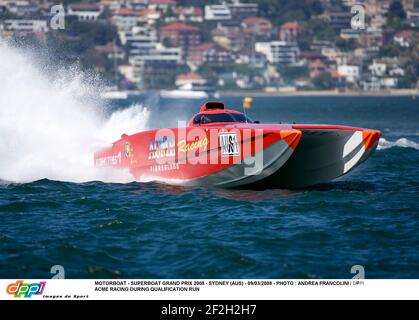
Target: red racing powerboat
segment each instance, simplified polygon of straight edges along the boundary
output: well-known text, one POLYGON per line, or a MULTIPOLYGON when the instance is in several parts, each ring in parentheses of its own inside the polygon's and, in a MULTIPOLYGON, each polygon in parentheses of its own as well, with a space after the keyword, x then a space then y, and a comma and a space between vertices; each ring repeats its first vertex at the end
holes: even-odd
POLYGON ((129 170, 138 182, 154 180, 174 185, 193 186, 290 188, 300 188, 330 181, 347 173, 371 156, 377 147, 380 135, 379 131, 352 127, 331 125, 273 124, 262 124, 250 121, 244 113, 227 109, 222 102, 207 102, 195 116, 183 127, 152 130, 130 135, 125 134, 111 146, 95 153, 94 158, 96 167, 112 167, 129 170))

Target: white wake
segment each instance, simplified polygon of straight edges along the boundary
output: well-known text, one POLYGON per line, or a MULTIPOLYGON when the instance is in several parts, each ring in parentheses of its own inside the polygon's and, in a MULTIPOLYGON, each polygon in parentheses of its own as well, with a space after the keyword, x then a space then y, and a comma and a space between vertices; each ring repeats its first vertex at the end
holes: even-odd
POLYGON ((72 70, 59 69, 52 77, 38 68, 38 63, 28 54, 0 42, 0 180, 22 183, 43 179, 77 182, 97 180, 112 182, 129 182, 133 179, 129 173, 96 169, 93 165, 93 152, 119 138, 122 133, 129 134, 147 129, 147 124, 150 113, 148 109, 140 105, 134 105, 129 108, 107 115, 99 100, 81 98, 87 93, 97 92, 97 88, 93 87, 84 80, 82 73, 72 70))
POLYGON ((395 141, 389 141, 383 138, 380 138, 377 150, 383 150, 395 147, 408 148, 412 148, 418 150, 419 150, 419 144, 415 142, 405 138, 401 138, 395 141))

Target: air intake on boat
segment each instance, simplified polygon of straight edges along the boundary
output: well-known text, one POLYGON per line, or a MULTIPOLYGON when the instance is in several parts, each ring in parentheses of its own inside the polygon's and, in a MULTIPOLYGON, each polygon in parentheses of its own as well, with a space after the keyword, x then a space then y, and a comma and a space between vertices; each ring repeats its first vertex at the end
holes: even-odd
POLYGON ((220 102, 207 102, 202 106, 201 111, 217 109, 221 109, 224 110, 225 108, 225 107, 224 103, 220 102))

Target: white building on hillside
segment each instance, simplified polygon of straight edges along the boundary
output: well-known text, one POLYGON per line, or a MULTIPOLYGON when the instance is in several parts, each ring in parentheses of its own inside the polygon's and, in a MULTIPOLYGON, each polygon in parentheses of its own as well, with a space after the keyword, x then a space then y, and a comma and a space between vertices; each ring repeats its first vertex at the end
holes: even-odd
POLYGON ((182 59, 182 51, 180 47, 170 48, 164 47, 161 43, 157 43, 152 46, 146 49, 143 48, 133 49, 130 50, 130 55, 129 59, 130 63, 134 65, 138 65, 145 61, 149 62, 158 63, 181 63, 182 59))
POLYGON ((135 26, 129 31, 120 31, 118 32, 121 42, 124 46, 128 44, 129 48, 135 47, 139 47, 143 46, 148 47, 151 43, 154 47, 158 41, 158 37, 156 29, 150 27, 144 26, 135 26))
POLYGON ((377 62, 375 59, 373 62, 368 68, 370 70, 372 75, 376 76, 381 77, 385 75, 387 70, 387 65, 384 63, 377 62))
POLYGON ((232 19, 232 15, 230 9, 225 5, 206 5, 205 8, 205 20, 230 20, 232 19))
POLYGON ((341 65, 339 66, 338 67, 338 72, 341 76, 345 77, 346 81, 351 82, 349 83, 354 83, 359 79, 360 73, 360 67, 355 65, 341 65))
POLYGON ((102 12, 102 7, 94 3, 73 3, 69 5, 68 5, 67 9, 69 15, 77 16, 77 17, 79 21, 83 21, 90 22, 95 21, 98 19, 102 12))
POLYGON ((255 47, 255 51, 264 54, 269 62, 269 63, 274 64, 297 64, 300 60, 300 51, 297 45, 292 43, 288 43, 283 41, 273 41, 269 42, 260 42, 256 43, 255 47))

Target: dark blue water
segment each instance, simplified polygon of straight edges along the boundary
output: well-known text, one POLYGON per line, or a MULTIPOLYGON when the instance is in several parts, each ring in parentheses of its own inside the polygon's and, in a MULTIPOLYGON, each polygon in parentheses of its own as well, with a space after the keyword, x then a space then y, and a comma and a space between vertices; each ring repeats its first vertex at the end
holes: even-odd
MULTIPOLYGON (((100 182, 78 184, 45 180, 24 184, 0 183, 0 278, 49 278, 51 265, 63 265, 68 278, 351 278, 350 268, 357 263, 366 267, 366 278, 419 278, 419 101, 411 98, 366 98, 343 97, 335 98, 290 97, 286 98, 256 98, 254 107, 247 114, 256 120, 267 121, 292 121, 308 123, 328 123, 359 126, 382 130, 384 140, 380 142, 381 150, 354 172, 337 181, 304 190, 229 190, 173 187, 152 183, 109 184, 100 182)), ((151 100, 146 103, 152 107, 151 127, 175 126, 177 119, 188 119, 198 108, 200 103, 181 101, 176 102, 151 100)), ((240 98, 225 98, 225 103, 240 107, 240 98)), ((129 105, 131 101, 118 106, 129 105)))

